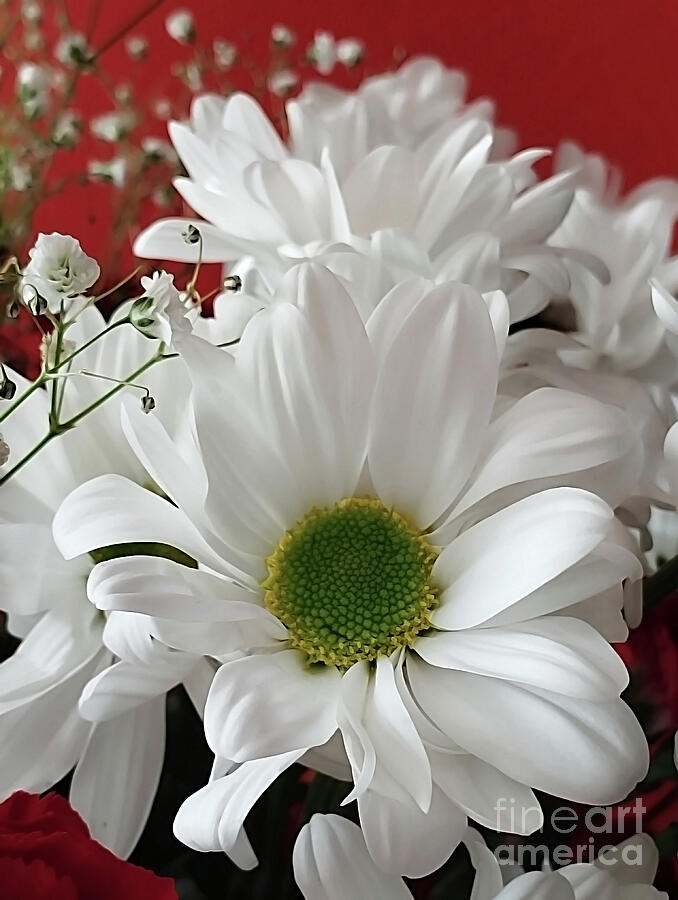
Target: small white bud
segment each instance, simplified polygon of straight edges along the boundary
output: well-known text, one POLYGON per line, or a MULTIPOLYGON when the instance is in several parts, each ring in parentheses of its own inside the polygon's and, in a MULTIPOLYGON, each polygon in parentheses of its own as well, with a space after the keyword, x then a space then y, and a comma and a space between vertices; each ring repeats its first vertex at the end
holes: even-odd
POLYGON ((196 226, 189 224, 182 234, 182 236, 185 242, 190 245, 198 244, 201 239, 201 235, 199 230, 196 226))
POLYGON ((299 83, 299 78, 297 74, 291 70, 287 69, 282 69, 272 74, 268 80, 268 85, 269 89, 274 95, 282 97, 287 96, 295 90, 299 83))
POLYGON ((146 57, 148 50, 148 43, 145 38, 138 36, 129 36, 125 42, 125 47, 130 58, 137 60, 141 60, 146 57))
POLYGON ((224 290, 233 293, 239 292, 242 288, 242 278, 238 275, 230 275, 225 278, 223 282, 223 286, 224 290))
POLYGON ((0 466, 4 466, 7 462, 10 456, 10 450, 9 446, 6 442, 0 433, 0 466))
POLYGON ((168 16, 165 23, 166 30, 170 37, 180 43, 189 44, 195 40, 196 32, 195 21, 192 14, 189 10, 182 9, 176 11, 168 16))
POLYGON ((281 24, 275 24, 271 30, 271 39, 273 44, 280 49, 285 49, 290 47, 296 42, 296 36, 293 31, 286 26, 281 24))
POLYGON ((307 51, 308 58, 313 62, 316 68, 321 74, 326 75, 331 72, 337 60, 335 39, 331 33, 324 31, 320 31, 315 34, 313 42, 309 47, 307 51))
POLYGON ((10 167, 11 187, 18 192, 24 192, 31 188, 34 182, 33 172, 29 164, 23 163, 13 162, 10 167))
POLYGON ((12 400, 16 393, 16 384, 4 375, 3 378, 0 382, 0 399, 5 400, 12 400))
POLYGON ((163 161, 170 163, 177 163, 177 156, 175 150, 169 142, 156 137, 149 136, 142 139, 141 143, 141 147, 144 154, 149 160, 158 162, 163 161))
POLYGON ((231 68, 237 60, 237 48, 232 42, 217 38, 213 42, 213 53, 216 66, 222 70, 231 68))
POLYGON ((156 406, 156 402, 154 398, 149 394, 143 396, 141 400, 141 407, 144 413, 149 414, 156 406))
POLYGON ((66 110, 58 116, 53 126, 52 133, 52 141, 60 147, 71 148, 75 147, 79 141, 82 131, 82 120, 80 116, 76 111, 70 110, 66 110))
POLYGON ((116 142, 125 138, 132 130, 137 122, 134 115, 130 110, 122 110, 101 115, 93 119, 90 124, 90 128, 93 134, 102 140, 110 142, 116 142))
POLYGON ((49 101, 49 75, 46 69, 34 63, 25 62, 20 65, 17 71, 16 85, 17 95, 26 116, 30 119, 35 119, 45 114, 49 101))
POLYGON ((156 117, 163 120, 168 119, 172 113, 172 109, 171 102, 166 98, 158 98, 153 104, 153 111, 156 117))
POLYGON ((127 173, 127 163, 124 157, 117 157, 108 162, 93 160, 89 161, 87 167, 88 173, 92 179, 110 183, 119 188, 123 186, 125 182, 127 173))
POLYGON ((93 57, 92 52, 88 45, 86 37, 83 34, 74 32, 63 36, 57 44, 55 48, 55 56, 63 65, 73 67, 86 67, 90 65, 93 57))
POLYGON ((347 38, 339 41, 336 50, 337 59, 348 68, 352 68, 358 65, 365 57, 365 46, 363 42, 354 38, 347 38))
POLYGON ((32 0, 23 0, 21 11, 21 15, 25 22, 33 24, 39 24, 43 17, 43 10, 41 4, 32 0))

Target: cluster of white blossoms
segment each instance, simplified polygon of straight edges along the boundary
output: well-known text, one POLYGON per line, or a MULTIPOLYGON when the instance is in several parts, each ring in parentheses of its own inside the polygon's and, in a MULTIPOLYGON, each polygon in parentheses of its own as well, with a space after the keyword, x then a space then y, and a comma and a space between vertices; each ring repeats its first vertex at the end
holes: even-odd
MULTIPOLYGON (((21 392, 1 410, 0 596, 20 648, 0 668, 0 790, 45 789, 75 767, 70 798, 97 838, 123 856, 131 853, 150 811, 163 762, 165 694, 182 683, 201 717, 214 761, 210 782, 182 803, 174 833, 192 849, 225 852, 245 870, 258 862, 243 825, 252 806, 281 773, 298 761, 346 784, 344 805, 354 804, 360 827, 339 816, 315 817, 301 830, 294 853, 296 879, 306 898, 410 897, 401 877, 429 876, 464 842, 476 870, 475 898, 655 898, 653 845, 642 837, 643 868, 633 868, 617 853, 591 864, 522 875, 504 887, 498 864, 468 820, 490 829, 529 835, 544 824, 535 789, 575 803, 606 805, 623 800, 648 771, 647 738, 621 696, 629 677, 614 648, 642 618, 642 577, 652 571, 653 513, 663 508, 662 539, 676 532, 678 437, 673 390, 678 380, 678 261, 668 256, 678 205, 678 184, 657 180, 621 200, 612 194, 603 162, 564 146, 552 177, 540 180, 532 167, 547 151, 515 149, 513 135, 494 126, 489 102, 466 103, 464 76, 422 57, 347 94, 325 84, 308 86, 286 106, 290 137, 283 141, 256 101, 245 95, 199 97, 188 121, 170 123, 170 139, 187 172, 174 185, 199 218, 160 220, 137 239, 140 257, 223 264, 225 280, 211 319, 200 315, 195 276, 181 293, 165 271, 141 280, 142 293, 105 322, 88 295, 99 269, 71 237, 42 235, 16 283, 18 301, 47 316, 53 328, 40 377, 33 385, 2 369, 3 384, 18 384, 21 392)), ((177 40, 190 40, 189 24, 174 20, 177 40)))

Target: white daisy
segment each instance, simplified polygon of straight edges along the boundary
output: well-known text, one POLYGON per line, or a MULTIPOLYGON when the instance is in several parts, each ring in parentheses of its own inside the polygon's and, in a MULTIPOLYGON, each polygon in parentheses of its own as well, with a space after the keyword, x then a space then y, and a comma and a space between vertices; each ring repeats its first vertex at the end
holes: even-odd
MULTIPOLYGON (((532 831, 542 819, 532 787, 587 803, 608 803, 624 797, 648 767, 643 732, 619 696, 628 679, 607 639, 623 639, 622 581, 642 574, 635 556, 618 543, 611 507, 640 463, 636 439, 623 413, 588 398, 551 389, 535 392, 514 404, 497 401, 498 346, 506 337, 505 298, 496 294, 484 300, 468 286, 448 283, 423 295, 405 285, 391 292, 365 326, 336 278, 320 267, 304 265, 288 274, 279 300, 249 323, 234 359, 191 335, 182 345, 194 382, 193 402, 200 455, 187 465, 160 424, 137 413, 129 422, 139 456, 175 507, 121 477, 101 477, 73 492, 55 517, 54 535, 65 557, 74 559, 98 547, 134 541, 158 541, 187 553, 201 564, 196 571, 166 559, 140 557, 103 562, 90 575, 89 595, 99 608, 152 615, 154 635, 172 647, 210 655, 222 663, 210 690, 205 713, 206 737, 216 756, 212 782, 183 804, 175 831, 191 847, 229 852, 243 867, 256 863, 241 826, 250 807, 279 773, 298 759, 353 783, 369 852, 384 869, 419 877, 437 868, 460 840, 467 816, 495 828, 497 796, 512 797, 525 813, 521 830, 532 831), (575 486, 593 480, 605 500, 575 486)), ((99 689, 108 697, 125 688, 114 668, 99 675, 99 689)))
MULTIPOLYGON (((478 832, 468 828, 463 839, 476 872, 472 896, 473 900, 594 900, 668 900, 668 895, 652 887, 658 860, 657 849, 649 836, 642 834, 630 838, 613 850, 601 855, 595 863, 569 865, 555 872, 545 871, 521 874, 504 887, 500 866, 478 832)), ((412 895, 401 879, 377 869, 367 850, 360 828, 342 816, 316 814, 302 829, 296 841, 293 856, 295 878, 305 900, 342 900, 346 898, 376 897, 380 900, 411 900, 412 895)))
MULTIPOLYGON (((165 692, 183 680, 201 712, 212 669, 195 655, 173 651, 150 638, 142 616, 114 613, 103 617, 87 600, 86 581, 95 560, 119 551, 101 546, 89 556, 65 562, 51 538, 52 518, 62 499, 79 484, 100 473, 119 472, 148 487, 152 481, 129 447, 120 426, 121 403, 114 399, 49 445, 18 474, 2 486, 0 582, 1 607, 9 614, 9 629, 23 640, 15 654, 0 665, 0 797, 18 790, 45 791, 75 767, 69 800, 85 819, 94 837, 123 857, 132 852, 150 811, 164 758, 165 692), (116 668, 128 687, 109 702, 87 690, 88 681, 117 658, 116 668)), ((116 378, 126 378, 149 358, 149 342, 129 326, 121 326, 77 358, 77 366, 116 378)), ((190 428, 185 416, 188 387, 182 364, 175 359, 142 376, 157 398, 158 413, 176 439, 190 428)), ((2 426, 15 462, 34 446, 46 431, 49 409, 47 393, 40 390, 8 417, 2 426)), ((76 377, 68 381, 62 412, 62 422, 112 388, 109 382, 76 377)), ((67 333, 79 345, 99 332, 105 324, 96 308, 84 311, 67 333)), ((25 384, 19 375, 11 374, 23 390, 25 384)))
MULTIPOLYGON (((610 277, 603 282, 580 269, 573 274, 570 297, 576 317, 574 337, 579 345, 579 353, 570 353, 570 364, 586 369, 624 374, 646 383, 667 385, 675 381, 677 373, 674 361, 666 346, 666 327, 654 313, 648 281, 652 277, 664 283, 670 292, 678 291, 678 257, 670 257, 673 227, 678 215, 678 182, 659 179, 643 184, 621 200, 603 190, 604 164, 595 158, 587 163, 603 170, 588 186, 578 188, 571 206, 564 220, 549 239, 556 247, 587 248, 604 262, 610 277)), ((570 151, 565 161, 573 163, 570 151)))
MULTIPOLYGON (((422 61, 391 79, 394 96, 378 82, 337 105, 334 96, 288 102, 290 141, 285 145, 255 100, 241 93, 225 99, 207 94, 194 102, 189 123, 170 123, 170 137, 189 175, 174 182, 187 204, 206 221, 200 225, 205 261, 233 263, 244 256, 253 257, 264 278, 276 287, 285 271, 301 259, 317 257, 332 246, 347 245, 392 264, 399 257, 391 252, 394 239, 407 241, 408 251, 398 268, 436 280, 462 280, 483 291, 503 288, 509 296, 512 321, 526 318, 569 290, 570 277, 560 251, 544 245, 567 211, 574 191, 574 170, 538 183, 531 166, 547 152, 530 149, 502 161, 497 131, 476 110, 447 115, 461 103, 453 89, 439 89, 447 99, 431 106, 433 118, 422 121, 408 140, 398 138, 404 110, 428 92, 436 93, 438 81, 458 83, 460 77, 439 67, 431 78, 432 62, 422 61), (371 108, 378 107, 386 123, 376 136, 365 137, 365 130, 353 121, 356 103, 369 123, 381 121, 371 108)), ((181 236, 188 223, 178 218, 157 221, 138 238, 134 251, 141 257, 188 260, 191 254, 181 236)), ((580 250, 567 250, 570 259, 590 263, 589 256, 580 250)))

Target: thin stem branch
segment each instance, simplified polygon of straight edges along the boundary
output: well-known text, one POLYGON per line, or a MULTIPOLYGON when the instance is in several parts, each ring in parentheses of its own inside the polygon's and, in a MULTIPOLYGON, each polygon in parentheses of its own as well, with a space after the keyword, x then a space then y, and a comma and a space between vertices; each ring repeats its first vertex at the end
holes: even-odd
POLYGON ((42 387, 46 381, 44 374, 42 374, 18 397, 14 400, 6 410, 0 414, 0 424, 4 421, 26 400, 38 389, 42 387))

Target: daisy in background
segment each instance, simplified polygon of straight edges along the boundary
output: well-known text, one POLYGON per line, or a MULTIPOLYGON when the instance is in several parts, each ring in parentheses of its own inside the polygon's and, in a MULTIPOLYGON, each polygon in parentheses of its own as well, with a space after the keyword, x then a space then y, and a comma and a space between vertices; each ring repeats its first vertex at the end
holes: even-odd
MULTIPOLYGON (((120 397, 114 397, 70 431, 53 441, 3 486, 0 516, 0 601, 12 633, 23 640, 14 655, 0 665, 0 797, 18 790, 45 791, 75 767, 70 792, 71 803, 85 819, 94 837, 124 858, 134 849, 154 799, 164 757, 166 691, 182 681, 201 714, 213 669, 196 655, 174 651, 150 638, 142 617, 124 613, 101 614, 87 601, 86 580, 96 560, 141 549, 97 547, 90 555, 66 563, 52 542, 52 517, 64 497, 90 477, 116 472, 149 490, 158 490, 125 439, 120 426, 120 397), (114 661, 127 686, 101 714, 95 703, 78 703, 90 680, 114 661)), ((124 379, 144 366, 158 346, 125 324, 79 354, 70 368, 105 375, 105 379, 74 375, 67 380, 60 412, 62 422, 94 403, 114 386, 109 379, 124 379)), ((160 419, 179 445, 191 437, 187 409, 189 382, 181 360, 167 360, 139 377, 152 392, 160 419)), ((35 446, 46 430, 50 409, 48 391, 38 390, 2 423, 7 458, 2 473, 35 446)), ((40 254, 49 262, 54 256, 42 242, 25 273, 26 283, 37 284, 52 302, 45 285, 67 295, 84 287, 74 264, 67 281, 65 265, 61 281, 40 263, 40 254)), ((179 293, 158 272, 143 285, 152 304, 146 311, 146 321, 168 326, 168 306, 176 326, 179 293)), ((103 331, 106 322, 92 305, 80 313, 66 332, 65 355, 103 331)), ((19 375, 10 374, 21 390, 28 386, 19 375)), ((42 347, 47 356, 54 352, 53 340, 42 347)), ((167 552, 161 547, 145 546, 144 552, 167 552)), ((116 314, 122 317, 131 310, 128 304, 116 314)), ((72 246, 62 240, 54 252, 72 246)))
MULTIPOLYGON (((647 747, 639 724, 619 697, 628 676, 608 641, 624 639, 627 631, 621 613, 624 585, 643 573, 611 511, 642 464, 638 440, 622 411, 580 395, 548 388, 509 403, 497 397, 499 353, 507 332, 506 299, 498 292, 484 298, 467 285, 448 283, 423 294, 404 285, 388 294, 365 326, 341 283, 324 268, 305 264, 287 274, 276 302, 249 322, 234 358, 190 334, 181 345, 191 375, 198 454, 181 457, 160 421, 128 406, 125 425, 146 470, 175 506, 121 476, 103 476, 79 488, 64 502, 54 521, 54 538, 67 559, 81 558, 97 547, 152 540, 197 559, 197 570, 165 558, 143 556, 100 563, 89 577, 89 596, 98 608, 148 615, 153 637, 174 649, 211 656, 220 664, 207 699, 204 728, 215 757, 212 781, 183 804, 175 823, 176 834, 194 849, 226 851, 244 868, 257 862, 241 826, 252 805, 279 773, 298 760, 349 782, 346 801, 356 800, 370 856, 386 871, 420 877, 440 866, 463 836, 467 815, 490 827, 531 832, 542 823, 533 787, 574 801, 607 804, 625 796, 647 769, 647 747), (496 798, 515 797, 520 825, 497 819, 496 798), (596 484, 597 497, 577 485, 596 484)), ((98 675, 89 695, 103 707, 128 688, 115 666, 98 675)))
MULTIPOLYGON (((176 190, 204 222, 191 221, 203 232, 205 261, 237 264, 253 258, 265 291, 250 297, 251 315, 268 299, 286 270, 304 259, 319 259, 329 250, 352 248, 384 262, 392 271, 392 284, 413 273, 434 281, 461 280, 483 292, 502 288, 508 295, 512 321, 522 320, 543 308, 552 298, 567 295, 570 279, 564 257, 591 267, 603 279, 606 272, 580 249, 562 251, 545 243, 568 211, 577 178, 576 169, 539 182, 531 167, 548 152, 537 148, 509 157, 503 136, 490 123, 491 107, 486 103, 464 106, 464 78, 428 58, 407 63, 397 74, 369 80, 356 94, 344 94, 325 87, 310 88, 287 104, 290 138, 285 144, 255 100, 241 93, 225 98, 208 95, 195 99, 189 123, 170 123, 171 140, 189 175, 175 180, 176 190)), ((141 257, 183 260, 190 258, 182 235, 191 220, 169 219, 156 222, 137 239, 134 251, 141 257)))
MULTIPOLYGON (((553 872, 547 870, 519 875, 504 887, 499 864, 477 831, 467 828, 463 840, 476 872, 471 900, 606 900, 668 900, 668 895, 652 887, 658 864, 658 851, 650 837, 644 834, 635 835, 612 850, 600 855, 595 863, 572 864, 553 872)), ((293 861, 296 881, 306 900, 342 900, 346 898, 377 897, 381 900, 411 900, 412 895, 401 879, 378 870, 369 855, 359 827, 339 815, 315 815, 301 830, 294 848, 293 861)))
MULTIPOLYGON (((580 266, 572 268, 568 303, 555 313, 558 331, 530 328, 509 338, 505 358, 503 388, 514 395, 545 384, 580 391, 626 409, 645 447, 645 465, 639 483, 630 487, 629 495, 619 513, 625 521, 640 530, 644 549, 649 551, 655 542, 678 549, 678 526, 675 514, 662 509, 672 504, 664 463, 663 446, 667 429, 677 418, 671 395, 678 370, 675 361, 676 337, 670 321, 654 313, 649 280, 663 281, 667 289, 662 309, 667 311, 673 301, 670 293, 678 288, 678 258, 670 256, 672 234, 678 211, 678 182, 658 179, 642 185, 622 200, 618 196, 618 187, 605 162, 598 157, 586 157, 572 144, 560 149, 558 164, 567 170, 578 163, 582 165, 582 180, 566 217, 548 241, 559 247, 587 247, 609 269, 607 284, 580 266)), ((653 565, 658 557, 657 549, 647 557, 653 565)), ((654 289, 655 298, 659 298, 660 285, 654 289)))

